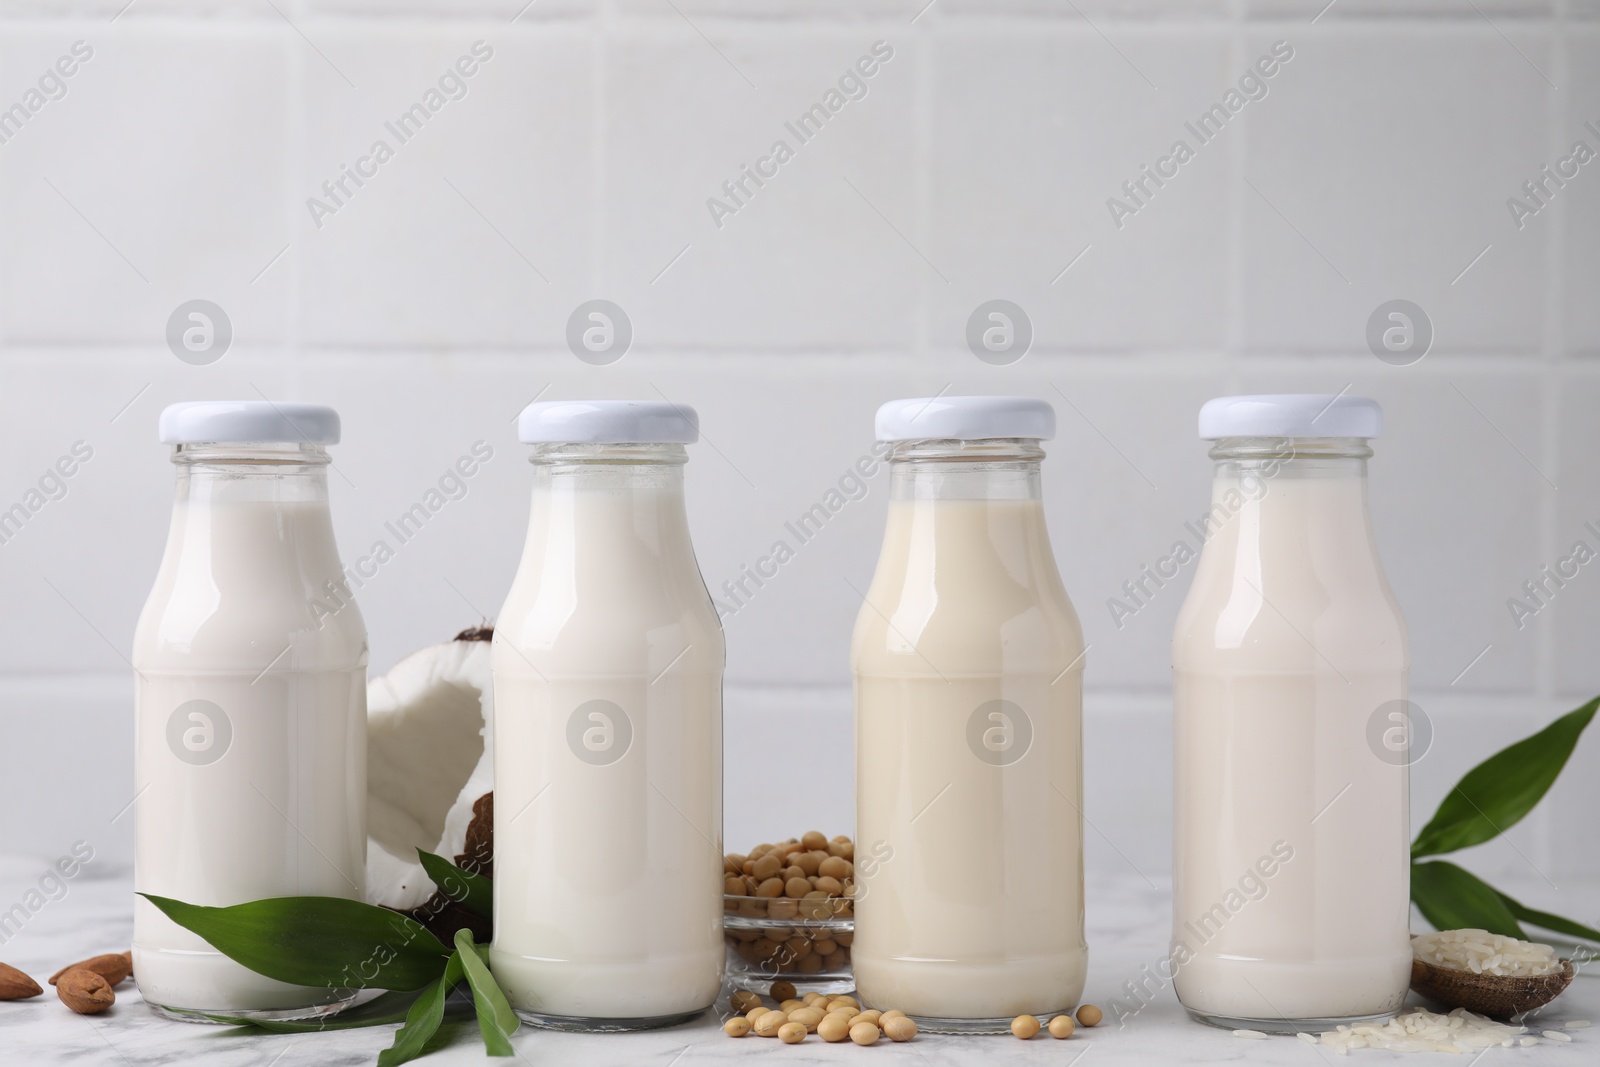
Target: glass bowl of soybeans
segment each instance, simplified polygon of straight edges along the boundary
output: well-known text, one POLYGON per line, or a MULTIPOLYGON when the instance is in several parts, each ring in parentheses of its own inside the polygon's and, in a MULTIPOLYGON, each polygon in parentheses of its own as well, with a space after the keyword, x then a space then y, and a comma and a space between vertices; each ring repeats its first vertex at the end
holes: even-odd
POLYGON ((815 830, 800 837, 756 846, 747 854, 731 853, 725 856, 724 934, 728 950, 728 978, 733 987, 766 993, 776 981, 789 981, 802 992, 841 993, 854 989, 850 958, 855 887, 854 844, 845 834, 829 839, 815 830))

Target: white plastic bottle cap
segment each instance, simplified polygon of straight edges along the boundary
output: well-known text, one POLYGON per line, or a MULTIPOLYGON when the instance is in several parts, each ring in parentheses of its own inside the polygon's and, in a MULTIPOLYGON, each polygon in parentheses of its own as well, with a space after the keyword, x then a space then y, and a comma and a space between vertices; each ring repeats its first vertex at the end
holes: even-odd
POLYGON ((999 396, 943 396, 894 400, 882 405, 875 414, 876 439, 883 441, 923 440, 976 440, 1006 438, 1049 440, 1055 435, 1055 412, 1048 402, 1031 398, 999 396))
POLYGON ((162 411, 159 421, 159 441, 170 444, 225 442, 308 443, 319 445, 338 444, 341 436, 341 423, 337 412, 329 406, 304 403, 260 401, 195 401, 171 404, 162 411))
POLYGON ((694 409, 686 405, 662 401, 551 401, 530 403, 518 418, 519 440, 523 443, 691 443, 698 440, 698 416, 694 409))
POLYGON ((1275 437, 1298 438, 1327 437, 1377 438, 1382 432, 1382 408, 1376 401, 1368 398, 1339 394, 1270 394, 1224 397, 1209 400, 1201 408, 1198 421, 1199 437, 1210 440, 1231 437, 1275 437))

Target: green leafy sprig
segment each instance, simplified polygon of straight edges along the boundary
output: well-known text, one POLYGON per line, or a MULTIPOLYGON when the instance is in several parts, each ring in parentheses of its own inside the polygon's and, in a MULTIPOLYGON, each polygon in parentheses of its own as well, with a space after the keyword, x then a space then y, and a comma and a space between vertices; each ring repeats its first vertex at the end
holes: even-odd
POLYGON ((1456 864, 1441 859, 1422 860, 1487 842, 1519 822, 1543 798, 1566 764, 1582 734, 1600 707, 1598 696, 1538 732, 1515 743, 1478 764, 1448 793, 1429 822, 1419 833, 1411 849, 1411 898, 1426 919, 1438 929, 1476 928, 1529 941, 1522 922, 1576 938, 1600 942, 1600 931, 1569 919, 1527 907, 1456 864))
MULTIPOLYGON (((401 1023, 391 1046, 380 1054, 377 1067, 396 1067, 423 1054, 443 1023, 448 1001, 464 981, 475 1010, 486 1050, 490 1056, 513 1056, 510 1036, 521 1024, 487 966, 487 946, 474 943, 470 930, 457 930, 449 947, 415 919, 395 911, 344 898, 306 896, 265 899, 228 907, 207 907, 149 894, 141 894, 177 924, 201 936, 220 952, 258 974, 284 983, 346 991, 381 989, 387 991, 366 1004, 323 1018, 299 1020, 261 1020, 211 1014, 207 1018, 270 1032, 308 1032, 401 1023)), ((445 896, 481 916, 492 919, 492 881, 419 849, 421 864, 445 896)))

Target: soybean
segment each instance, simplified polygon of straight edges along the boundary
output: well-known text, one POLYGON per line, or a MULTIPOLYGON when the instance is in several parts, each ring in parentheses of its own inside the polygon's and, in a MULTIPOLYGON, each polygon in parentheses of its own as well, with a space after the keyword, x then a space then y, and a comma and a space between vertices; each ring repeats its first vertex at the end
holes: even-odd
POLYGON ((816 1008, 810 1007, 802 1007, 788 1013, 789 1022, 803 1024, 808 1031, 815 1032, 818 1026, 824 1017, 824 1012, 816 1008))
POLYGON ((827 1042, 834 1043, 843 1041, 849 1036, 850 1026, 849 1019, 838 1013, 829 1013, 822 1021, 818 1023, 816 1032, 827 1042))
POLYGON ((880 1031, 876 1023, 866 1022, 856 1022, 849 1027, 849 1037, 855 1043, 862 1046, 869 1046, 875 1043, 880 1035, 880 1031))
POLYGON ((903 1042, 912 1040, 918 1032, 915 1022, 902 1014, 886 1015, 880 1020, 884 1034, 896 1042, 903 1042))

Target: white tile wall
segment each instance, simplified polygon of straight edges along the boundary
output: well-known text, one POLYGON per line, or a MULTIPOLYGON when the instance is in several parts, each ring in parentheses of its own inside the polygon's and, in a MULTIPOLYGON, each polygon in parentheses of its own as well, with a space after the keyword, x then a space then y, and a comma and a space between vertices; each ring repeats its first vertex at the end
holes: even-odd
POLYGON ((1008 298, 1031 312, 1038 350, 1146 351, 1151 349, 1217 351, 1225 344, 1229 314, 1228 287, 1230 211, 1228 147, 1212 145, 1118 229, 1105 203, 1184 134, 1183 120, 1205 109, 1232 68, 1229 32, 1222 25, 1183 29, 1147 24, 1118 27, 1115 45, 1083 24, 1048 22, 1019 37, 1015 24, 989 26, 951 19, 936 26, 930 125, 931 152, 928 254, 943 275, 923 278, 930 308, 929 344, 965 353, 964 326, 971 309, 988 298, 1008 298))
MULTIPOLYGON (((1600 474, 1592 441, 1585 436, 1582 427, 1594 425, 1591 413, 1600 401, 1600 368, 1585 367, 1585 373, 1564 385, 1559 401, 1561 463, 1558 482, 1563 488, 1556 512, 1552 546, 1539 565, 1547 565, 1565 584, 1546 583, 1548 607, 1522 597, 1524 602, 1539 609, 1536 615, 1522 617, 1524 634, 1542 636, 1553 644, 1554 687, 1558 693, 1586 694, 1600 686, 1600 657, 1586 634, 1600 626, 1600 570, 1577 562, 1579 541, 1600 553, 1600 536, 1588 527, 1600 530, 1600 474), (1562 578, 1576 569, 1576 577, 1562 578)), ((1545 579, 1532 569, 1517 582, 1545 579)), ((1519 589, 1507 596, 1522 596, 1519 589)))
POLYGON ((1473 13, 1472 6, 1459 4, 1452 0, 1335 0, 1331 3, 1327 0, 1244 0, 1246 10, 1255 15, 1278 18, 1287 21, 1320 21, 1325 18, 1368 17, 1410 18, 1415 17, 1472 18, 1486 21, 1492 16, 1524 17, 1552 14, 1562 0, 1474 0, 1474 4, 1484 14, 1473 13))
POLYGON ((305 75, 295 100, 304 140, 291 181, 295 216, 282 243, 292 243, 285 270, 299 277, 299 335, 306 344, 352 348, 538 347, 549 344, 571 307, 587 298, 592 268, 586 242, 596 223, 594 43, 585 31, 559 23, 506 26, 473 20, 394 26, 362 19, 319 27, 317 39, 328 60, 311 53, 298 57, 305 75), (339 179, 345 166, 377 171, 359 187, 346 180, 350 195, 334 214, 314 217, 307 201, 333 202, 320 192, 324 182, 339 179), (418 131, 398 121, 443 79, 452 96, 418 131), (395 154, 388 162, 363 164, 380 140, 395 154), (507 122, 538 101, 539 119, 507 122), (472 75, 462 79, 455 65, 464 59, 472 75))
POLYGON ((289 293, 283 272, 257 273, 285 243, 289 117, 285 109, 290 67, 282 37, 257 26, 135 22, 113 26, 73 20, 5 26, 0 65, 7 72, 6 105, 11 106, 79 42, 87 57, 62 84, 66 94, 44 105, 5 145, 0 174, 0 223, 6 235, 4 336, 8 343, 139 343, 160 338, 168 310, 201 295, 227 307, 241 338, 268 345, 282 340, 289 293))
MULTIPOLYGON (((1568 351, 1590 355, 1600 354, 1600 303, 1593 281, 1600 276, 1600 242, 1594 238, 1600 231, 1600 174, 1584 172, 1600 169, 1590 166, 1580 168, 1581 181, 1574 179, 1540 215, 1550 213, 1549 222, 1559 249, 1563 284, 1564 336, 1568 351)), ((1556 142, 1562 156, 1568 155, 1580 138, 1594 148, 1600 136, 1585 128, 1589 123, 1600 129, 1600 26, 1589 24, 1569 29, 1565 42, 1564 68, 1571 83, 1556 142)), ((1537 216, 1525 221, 1528 230, 1547 221, 1537 216)))
MULTIPOLYGON (((1089 864, 1161 877, 1169 865, 1170 764, 1167 642, 1186 578, 1118 629, 1105 603, 1205 505, 1208 465, 1193 414, 1205 397, 1237 391, 1346 388, 1381 398, 1391 418, 1372 465, 1373 511, 1385 560, 1412 627, 1417 698, 1434 717, 1439 740, 1413 774, 1418 824, 1464 768, 1600 687, 1600 572, 1585 571, 1520 630, 1505 602, 1599 518, 1600 164, 1587 166, 1519 231, 1504 202, 1600 119, 1600 6, 1585 0, 1337 0, 1078 0, 826 0, 404 0, 140 0, 0 3, 0 108, 10 107, 80 38, 95 56, 0 149, 0 506, 19 498, 78 439, 95 457, 0 553, 0 850, 51 855, 79 836, 126 860, 127 648, 163 539, 172 472, 154 438, 154 414, 169 401, 206 396, 327 399, 346 419, 333 487, 340 544, 355 555, 477 439, 497 450, 470 488, 362 591, 376 669, 499 608, 523 532, 528 475, 509 420, 533 396, 670 397, 699 407, 706 434, 690 465, 694 534, 709 585, 734 577, 869 448, 872 409, 892 395, 1009 391, 1051 399, 1060 417, 1045 484, 1059 561, 1088 635, 1089 864), (1280 38, 1295 58, 1119 230, 1106 205, 1280 38), (480 38, 495 56, 318 229, 305 203, 480 38), (704 202, 758 156, 880 39, 895 57, 719 229, 704 202), (1393 296, 1419 301, 1437 326, 1436 351, 1412 368, 1385 366, 1364 350, 1366 316, 1393 296), (233 350, 208 368, 180 364, 164 347, 164 322, 178 303, 200 296, 222 304, 237 331, 233 350), (579 363, 564 347, 566 315, 594 296, 622 303, 637 330, 633 351, 609 368, 579 363), (963 325, 978 301, 1014 299, 1033 319, 1035 350, 1007 368, 980 363, 964 349, 963 325), (72 804, 44 803, 67 764, 88 787, 72 804)), ((852 820, 848 635, 882 533, 883 475, 727 622, 729 845, 852 820)), ((1598 745, 1589 738, 1546 807, 1469 861, 1484 872, 1592 873, 1598 745)))
POLYGON ((1277 95, 1250 105, 1244 137, 1241 294, 1243 343, 1253 351, 1363 351, 1366 317, 1383 301, 1402 297, 1421 304, 1435 322, 1437 352, 1536 353, 1543 339, 1547 227, 1515 230, 1503 205, 1550 155, 1549 33, 1519 24, 1503 27, 1504 36, 1472 24, 1417 23, 1374 30, 1344 21, 1302 30, 1277 25, 1246 33, 1246 53, 1253 58, 1281 38, 1296 48, 1295 58, 1277 76, 1277 95))

